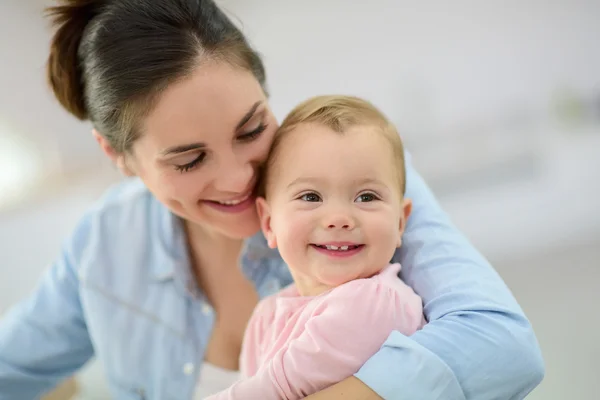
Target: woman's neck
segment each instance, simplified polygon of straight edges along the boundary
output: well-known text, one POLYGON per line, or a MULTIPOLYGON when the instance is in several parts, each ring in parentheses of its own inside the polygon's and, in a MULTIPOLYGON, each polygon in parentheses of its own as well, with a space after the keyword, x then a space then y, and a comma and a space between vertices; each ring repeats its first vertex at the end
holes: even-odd
POLYGON ((233 267, 237 268, 243 240, 228 237, 220 233, 189 222, 185 222, 185 228, 191 255, 195 262, 195 269, 202 269, 205 273, 214 270, 219 270, 223 272, 233 267))
MULTIPOLYGON (((258 299, 253 286, 244 275, 239 263, 243 240, 230 238, 223 235, 207 232, 203 228, 186 223, 186 229, 192 272, 196 278, 196 283, 211 305, 220 313, 235 316, 238 311, 248 305, 254 306, 258 299)), ((252 312, 252 307, 248 310, 248 315, 252 312)))

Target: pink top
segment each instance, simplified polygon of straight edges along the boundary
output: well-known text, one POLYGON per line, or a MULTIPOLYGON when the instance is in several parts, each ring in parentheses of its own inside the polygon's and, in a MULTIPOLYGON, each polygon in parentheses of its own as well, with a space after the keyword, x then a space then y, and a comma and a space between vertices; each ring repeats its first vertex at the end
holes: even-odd
POLYGON ((409 336, 425 324, 421 300, 410 287, 396 277, 400 269, 400 264, 392 264, 384 269, 381 273, 371 278, 354 280, 315 297, 300 296, 294 284, 274 295, 263 299, 258 305, 247 327, 242 348, 240 363, 243 378, 228 389, 207 398, 211 400, 224 399, 301 399, 355 374, 364 363, 379 350, 393 330, 409 336))

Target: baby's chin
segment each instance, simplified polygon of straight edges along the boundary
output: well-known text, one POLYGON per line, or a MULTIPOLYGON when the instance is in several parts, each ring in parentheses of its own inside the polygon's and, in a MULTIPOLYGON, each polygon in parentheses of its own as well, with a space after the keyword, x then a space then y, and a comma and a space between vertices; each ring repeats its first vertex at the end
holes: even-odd
POLYGON ((367 267, 362 267, 351 268, 353 267, 338 265, 340 266, 329 267, 319 271, 318 281, 330 287, 336 287, 358 279, 365 279, 370 278, 380 273, 385 267, 385 265, 380 268, 371 266, 367 267))
POLYGON ((319 274, 318 281, 323 285, 329 287, 334 288, 355 280, 368 277, 367 274, 362 274, 358 272, 342 271, 332 271, 319 274))

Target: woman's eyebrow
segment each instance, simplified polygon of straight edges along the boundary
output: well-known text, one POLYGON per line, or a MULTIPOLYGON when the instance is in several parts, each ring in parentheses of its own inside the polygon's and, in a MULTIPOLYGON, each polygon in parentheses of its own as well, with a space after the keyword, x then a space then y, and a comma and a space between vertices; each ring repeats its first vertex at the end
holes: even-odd
POLYGON ((171 147, 163 151, 161 154, 163 156, 182 153, 192 150, 202 149, 202 148, 206 147, 204 143, 189 143, 191 144, 180 145, 171 147))
POLYGON ((259 106, 261 105, 262 101, 257 101, 243 117, 240 121, 236 127, 236 131, 242 128, 253 116, 259 106))

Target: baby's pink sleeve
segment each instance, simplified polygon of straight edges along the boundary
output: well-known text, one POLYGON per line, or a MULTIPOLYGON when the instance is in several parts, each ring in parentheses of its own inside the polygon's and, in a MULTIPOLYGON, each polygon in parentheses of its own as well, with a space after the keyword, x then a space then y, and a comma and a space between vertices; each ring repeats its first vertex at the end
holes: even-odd
POLYGON ((396 277, 393 278, 402 285, 388 284, 380 278, 352 281, 334 290, 326 297, 306 324, 302 334, 276 353, 272 360, 261 367, 253 377, 238 382, 225 392, 210 399, 301 399, 355 374, 364 363, 379 350, 392 331, 396 330, 406 335, 411 335, 422 326, 423 320, 421 302, 416 294, 396 277))

